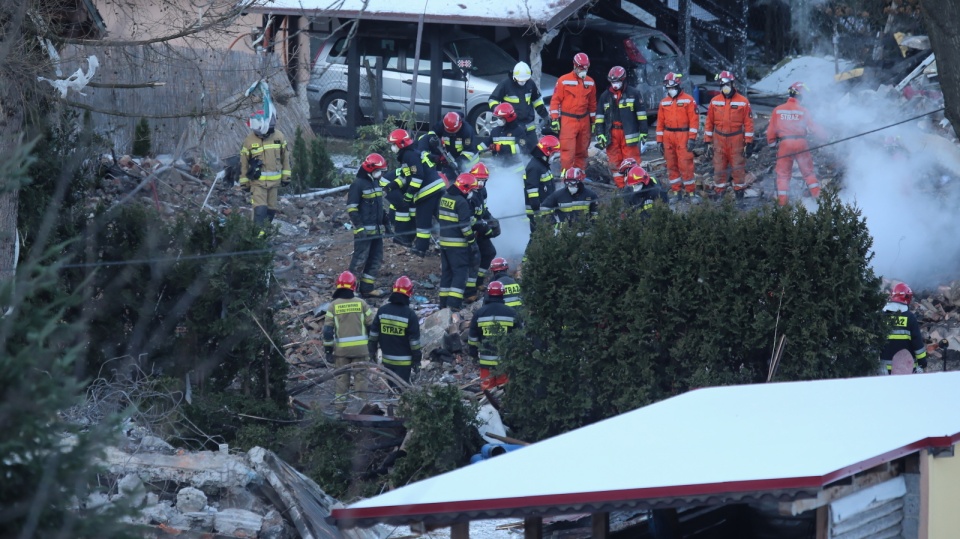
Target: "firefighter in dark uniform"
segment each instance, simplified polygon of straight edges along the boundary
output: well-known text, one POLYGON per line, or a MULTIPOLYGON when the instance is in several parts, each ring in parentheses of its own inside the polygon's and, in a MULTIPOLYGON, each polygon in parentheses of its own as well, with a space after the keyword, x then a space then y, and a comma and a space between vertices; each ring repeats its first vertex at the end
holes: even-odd
MULTIPOLYGON (((419 322, 416 312, 410 307, 410 299, 413 294, 413 283, 409 277, 403 275, 395 281, 387 302, 379 308, 371 325, 369 336, 369 347, 370 357, 376 360, 378 346, 382 351, 382 362, 385 367, 405 381, 409 382, 412 369, 419 366, 422 358, 419 322)), ((389 382, 392 388, 396 386, 393 382, 389 382)))
POLYGON ((508 262, 503 257, 497 257, 491 262, 490 269, 492 273, 491 281, 499 281, 504 286, 504 303, 508 306, 517 309, 522 307, 521 288, 519 283, 508 273, 510 268, 508 262))
POLYGON ((469 171, 477 180, 478 186, 468 199, 473 209, 474 219, 474 229, 476 241, 464 299, 469 303, 475 301, 485 282, 490 263, 496 256, 497 252, 492 240, 500 234, 500 228, 499 221, 492 216, 486 204, 487 194, 485 186, 490 174, 487 166, 480 161, 469 171))
POLYGON ((489 152, 505 164, 512 164, 519 161, 521 157, 527 155, 536 143, 536 133, 527 131, 525 126, 519 121, 512 105, 508 103, 502 103, 494 108, 493 115, 494 126, 489 137, 477 145, 480 152, 489 152))
POLYGON ((437 173, 426 152, 420 152, 414 146, 414 142, 407 131, 403 129, 397 129, 390 133, 388 140, 396 150, 400 166, 394 177, 404 177, 403 202, 414 208, 413 216, 416 224, 416 236, 412 251, 419 256, 425 256, 429 247, 431 230, 438 211, 438 205, 445 184, 437 173))
POLYGON ((468 331, 468 344, 471 356, 479 362, 482 389, 490 389, 504 384, 508 381, 505 373, 494 375, 491 371, 498 368, 502 360, 497 349, 496 337, 507 333, 522 326, 516 310, 504 304, 504 285, 498 281, 494 281, 489 284, 484 305, 475 312, 468 331))
POLYGON ((517 115, 519 122, 524 125, 527 132, 535 135, 536 131, 535 115, 539 114, 544 120, 549 120, 549 113, 545 105, 540 91, 535 83, 531 80, 532 74, 530 66, 525 62, 518 62, 515 66, 511 78, 507 78, 498 85, 490 95, 489 104, 491 111, 502 103, 508 103, 512 105, 517 115))
POLYGON ((615 185, 620 189, 624 188, 624 177, 619 168, 619 164, 626 158, 634 158, 638 163, 642 162, 641 148, 648 134, 648 123, 646 109, 641 93, 637 89, 625 84, 626 70, 621 66, 614 66, 608 73, 609 88, 599 97, 595 128, 598 149, 606 149, 609 166, 615 185))
POLYGON ((475 134, 474 130, 464 121, 462 113, 454 111, 445 114, 441 122, 429 132, 438 136, 440 145, 433 149, 437 157, 439 169, 450 180, 454 180, 460 173, 475 165, 478 159, 478 151, 477 146, 480 141, 475 134))
POLYGON ((558 226, 564 223, 583 221, 596 216, 598 212, 598 196, 592 191, 584 186, 585 175, 581 169, 577 168, 568 169, 563 177, 564 188, 556 191, 543 202, 541 209, 545 215, 550 214, 558 226))
POLYGON ((890 331, 881 354, 881 361, 887 373, 892 374, 893 356, 904 349, 914 357, 914 371, 922 371, 927 365, 926 345, 921 332, 919 323, 915 315, 908 309, 913 297, 912 289, 904 283, 899 283, 894 286, 884 310, 890 322, 890 331))
POLYGON ((462 307, 471 259, 471 251, 475 238, 473 228, 473 212, 467 197, 477 186, 476 177, 466 173, 460 175, 454 183, 446 189, 439 203, 441 273, 439 307, 457 311, 462 307))
POLYGON ((657 200, 668 203, 668 198, 666 193, 655 179, 651 176, 641 166, 634 166, 625 175, 626 191, 625 197, 628 204, 642 212, 649 210, 657 200))
POLYGON ((531 157, 526 166, 523 178, 524 182, 526 212, 530 225, 531 234, 534 230, 536 220, 539 215, 540 207, 543 200, 555 191, 555 180, 550 164, 559 157, 560 147, 559 139, 551 134, 541 137, 536 147, 531 151, 531 157))
POLYGON ((354 248, 349 268, 350 273, 360 277, 359 293, 363 297, 380 297, 382 293, 374 288, 383 259, 383 191, 380 184, 380 179, 387 166, 386 158, 377 153, 371 153, 363 161, 349 190, 347 200, 347 212, 353 226, 354 238, 354 248))

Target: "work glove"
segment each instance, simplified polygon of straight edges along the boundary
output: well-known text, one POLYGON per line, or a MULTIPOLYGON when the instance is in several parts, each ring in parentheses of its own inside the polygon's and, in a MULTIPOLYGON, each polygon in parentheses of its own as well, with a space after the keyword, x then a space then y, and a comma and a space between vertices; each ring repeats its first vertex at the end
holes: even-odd
POLYGON ((281 180, 281 186, 284 187, 288 186, 291 182, 291 178, 288 176, 283 176, 281 180))
POLYGON ((754 153, 755 149, 755 144, 754 142, 750 142, 745 145, 743 151, 743 155, 745 158, 749 158, 754 153))
POLYGON ((238 188, 246 192, 250 192, 251 190, 251 184, 249 180, 245 181, 241 180, 239 183, 238 188))
POLYGON ((714 153, 714 148, 713 144, 707 144, 707 146, 705 154, 706 159, 711 160, 713 159, 714 153))
POLYGON ((693 151, 695 141, 692 139, 688 139, 686 145, 686 149, 691 152, 693 151))
POLYGON ((409 205, 413 203, 414 198, 414 194, 412 192, 408 192, 404 194, 404 202, 409 205))
POLYGON ((601 133, 601 134, 597 135, 597 142, 596 146, 600 149, 604 149, 608 146, 609 142, 607 136, 601 133))
POLYGON ((552 130, 553 130, 555 135, 559 135, 560 131, 560 123, 559 119, 556 119, 552 120, 550 125, 552 130))
POLYGON ((662 142, 657 142, 657 148, 658 150, 662 155, 665 154, 664 145, 662 142))
POLYGON ((331 363, 332 364, 334 363, 333 356, 333 349, 328 347, 325 347, 325 359, 327 363, 331 363))

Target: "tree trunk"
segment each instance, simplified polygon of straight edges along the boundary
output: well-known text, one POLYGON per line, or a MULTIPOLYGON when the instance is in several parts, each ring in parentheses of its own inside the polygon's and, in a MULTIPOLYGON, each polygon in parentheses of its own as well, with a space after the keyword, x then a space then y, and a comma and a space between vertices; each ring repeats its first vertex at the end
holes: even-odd
MULTIPOLYGON (((5 177, 0 177, 0 283, 13 277, 15 247, 17 239, 18 195, 18 185, 13 184, 13 179, 5 177)), ((8 99, 12 89, 10 85, 0 81, 0 159, 8 160, 20 142, 20 136, 23 126, 23 111, 16 107, 4 107, 3 103, 17 102, 8 99)))
POLYGON ((956 21, 960 19, 960 4, 954 0, 921 0, 920 2, 932 48, 935 54, 940 83, 944 98, 944 104, 946 117, 951 123, 955 132, 960 133, 960 38, 955 29, 956 21))

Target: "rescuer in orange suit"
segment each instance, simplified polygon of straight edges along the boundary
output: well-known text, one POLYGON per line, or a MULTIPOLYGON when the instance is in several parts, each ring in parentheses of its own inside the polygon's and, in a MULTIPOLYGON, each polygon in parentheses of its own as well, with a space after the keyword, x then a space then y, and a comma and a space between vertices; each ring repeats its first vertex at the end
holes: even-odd
POLYGON ((801 82, 796 82, 788 88, 789 96, 787 102, 773 109, 767 132, 767 141, 770 148, 777 147, 776 182, 778 205, 783 206, 787 204, 790 180, 794 161, 796 161, 802 176, 813 198, 819 197, 820 186, 816 176, 807 138, 811 134, 819 138, 826 138, 824 131, 812 121, 808 110, 799 103, 808 88, 801 82))
POLYGON ((754 126, 750 104, 747 98, 736 91, 734 83, 736 78, 730 71, 723 71, 716 77, 721 83, 721 94, 713 98, 709 104, 704 133, 704 139, 707 144, 713 143, 712 147, 714 172, 714 187, 717 195, 724 195, 728 185, 728 179, 731 175, 735 197, 743 198, 745 170, 745 158, 751 155, 755 147, 753 140, 754 136, 754 126))
POLYGON ((680 196, 682 191, 686 196, 694 196, 695 187, 693 146, 699 130, 699 118, 696 102, 692 96, 681 90, 680 81, 682 75, 671 72, 664 77, 664 84, 667 94, 659 103, 656 133, 658 147, 666 161, 668 180, 668 187, 671 196, 680 196))
POLYGON ((573 55, 573 70, 558 79, 550 105, 551 126, 554 131, 559 133, 561 166, 564 171, 573 168, 587 169, 587 151, 596 117, 597 103, 596 86, 594 80, 586 74, 590 64, 588 56, 583 52, 573 55))

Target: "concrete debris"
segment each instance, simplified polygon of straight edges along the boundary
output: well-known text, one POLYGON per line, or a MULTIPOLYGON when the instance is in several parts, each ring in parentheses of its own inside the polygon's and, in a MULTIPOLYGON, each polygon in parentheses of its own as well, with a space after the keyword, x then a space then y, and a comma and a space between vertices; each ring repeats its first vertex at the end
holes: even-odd
POLYGON ((115 482, 114 492, 91 494, 81 506, 90 509, 105 507, 122 497, 132 499, 134 506, 140 508, 138 515, 128 519, 130 524, 159 528, 158 534, 186 534, 191 537, 200 535, 222 538, 293 539, 345 538, 356 539, 380 539, 389 536, 389 530, 381 527, 343 532, 325 522, 332 508, 342 506, 337 500, 327 495, 319 486, 268 450, 257 447, 245 454, 206 451, 190 452, 179 451, 173 456, 133 449, 128 452, 112 447, 107 449, 105 464, 115 482))

